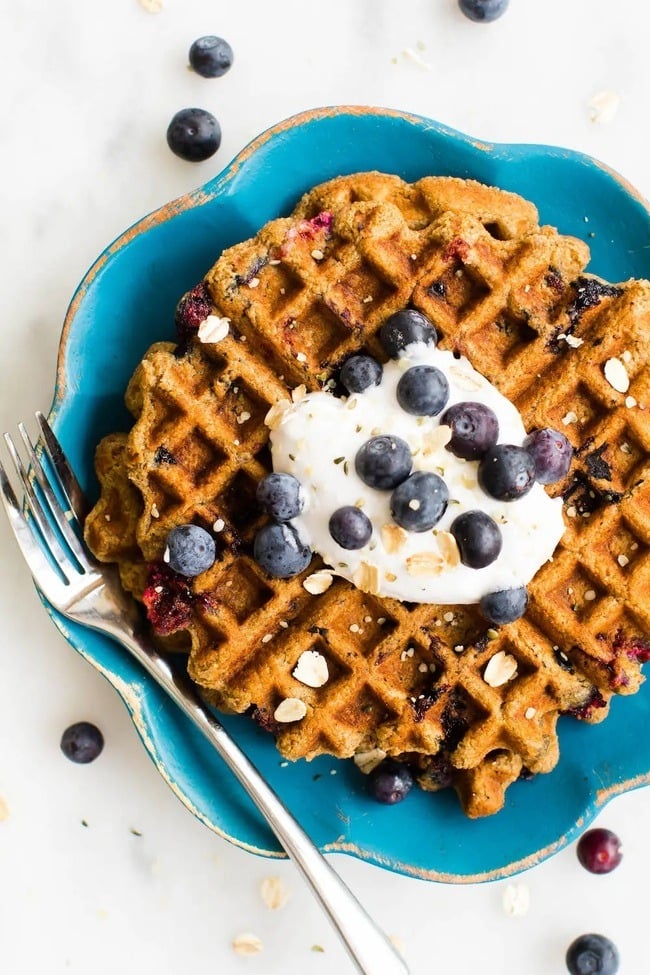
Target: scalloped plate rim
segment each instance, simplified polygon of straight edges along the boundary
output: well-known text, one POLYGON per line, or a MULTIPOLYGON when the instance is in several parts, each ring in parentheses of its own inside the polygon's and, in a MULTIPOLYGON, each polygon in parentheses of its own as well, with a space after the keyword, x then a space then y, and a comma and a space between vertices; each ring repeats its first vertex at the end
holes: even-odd
MULTIPOLYGON (((369 115, 381 118, 403 120, 499 158, 540 154, 546 157, 561 158, 602 170, 645 210, 650 224, 650 206, 642 194, 614 169, 587 154, 563 147, 533 143, 500 143, 477 139, 427 117, 390 108, 355 105, 334 105, 303 111, 269 127, 252 140, 217 174, 199 187, 157 208, 135 222, 111 242, 91 265, 75 290, 65 316, 58 348, 55 388, 48 418, 56 432, 58 418, 66 405, 67 393, 66 355, 68 342, 79 306, 95 277, 110 258, 135 237, 185 211, 204 204, 221 194, 250 158, 269 141, 289 130, 338 115, 369 115)), ((478 883, 503 879, 528 869, 554 854, 571 842, 609 801, 616 796, 650 784, 650 770, 595 791, 574 824, 553 842, 524 857, 494 869, 467 874, 422 868, 368 851, 352 843, 334 842, 321 846, 322 852, 346 854, 396 873, 425 880, 458 884, 478 883)), ((162 777, 188 810, 212 831, 237 847, 265 858, 287 858, 284 852, 257 847, 230 833, 200 810, 166 767, 150 729, 145 709, 142 705, 143 685, 125 681, 116 671, 99 663, 79 639, 68 630, 66 620, 41 597, 44 607, 67 642, 109 682, 125 705, 144 747, 162 777)))

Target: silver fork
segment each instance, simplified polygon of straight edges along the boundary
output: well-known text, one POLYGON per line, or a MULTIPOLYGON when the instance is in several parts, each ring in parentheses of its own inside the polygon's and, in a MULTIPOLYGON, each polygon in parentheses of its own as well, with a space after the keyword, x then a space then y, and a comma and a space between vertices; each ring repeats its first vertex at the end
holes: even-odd
POLYGON ((272 789, 210 711, 206 709, 190 680, 175 671, 147 640, 135 602, 123 592, 115 570, 96 561, 79 538, 87 508, 84 495, 58 441, 43 414, 36 413, 42 436, 42 447, 69 507, 65 511, 22 422, 18 427, 28 460, 27 469, 11 437, 5 433, 6 446, 22 486, 23 504, 19 500, 0 462, 0 483, 5 509, 19 546, 39 591, 56 610, 73 620, 110 636, 129 651, 207 738, 247 792, 300 872, 334 925, 358 971, 366 975, 408 975, 408 969, 401 956, 329 864, 272 789), (23 513, 25 505, 31 517, 23 513))

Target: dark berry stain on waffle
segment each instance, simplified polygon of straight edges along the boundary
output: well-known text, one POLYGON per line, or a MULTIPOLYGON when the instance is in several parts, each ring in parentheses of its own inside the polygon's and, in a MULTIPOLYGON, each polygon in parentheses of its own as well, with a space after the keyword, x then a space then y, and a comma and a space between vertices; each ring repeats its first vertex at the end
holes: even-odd
POLYGON ((610 445, 606 442, 599 447, 587 454, 585 458, 585 462, 587 469, 589 475, 595 479, 611 481, 612 478, 610 465, 602 456, 610 445))
POLYGON ((579 720, 588 721, 592 718, 595 711, 606 708, 607 704, 601 693, 597 688, 593 688, 587 700, 582 704, 566 710, 563 713, 571 716, 579 720))
POLYGON ((164 445, 160 445, 157 449, 154 456, 154 464, 176 464, 177 460, 174 456, 164 445))
POLYGON ((200 325, 212 312, 213 308, 212 301, 206 283, 202 281, 179 300, 175 315, 175 323, 178 337, 181 344, 186 343, 193 333, 197 332, 200 325))
POLYGON ((147 584, 142 597, 147 612, 147 616, 155 631, 161 635, 169 635, 187 627, 191 619, 194 604, 203 600, 194 593, 188 580, 174 572, 163 563, 154 563, 149 566, 147 584))
POLYGON ((575 296, 567 308, 568 318, 573 325, 577 324, 585 311, 596 306, 606 297, 618 297, 623 293, 621 288, 601 281, 595 278, 579 277, 572 285, 575 291, 575 296))

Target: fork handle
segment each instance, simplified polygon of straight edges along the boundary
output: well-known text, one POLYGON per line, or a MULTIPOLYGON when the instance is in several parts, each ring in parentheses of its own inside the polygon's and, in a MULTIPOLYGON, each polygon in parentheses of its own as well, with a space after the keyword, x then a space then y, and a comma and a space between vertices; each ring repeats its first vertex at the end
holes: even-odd
POLYGON ((294 862, 337 931, 357 969, 363 975, 408 975, 408 968, 400 955, 331 866, 274 791, 212 713, 207 710, 189 679, 174 672, 167 662, 152 646, 135 634, 131 635, 119 629, 114 636, 126 646, 210 742, 236 777, 266 820, 286 852, 294 862))

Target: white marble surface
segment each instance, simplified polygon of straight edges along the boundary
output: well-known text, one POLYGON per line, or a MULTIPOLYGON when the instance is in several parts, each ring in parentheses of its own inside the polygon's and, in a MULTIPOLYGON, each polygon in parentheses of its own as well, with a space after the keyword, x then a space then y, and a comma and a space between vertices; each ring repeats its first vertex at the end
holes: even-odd
MULTIPOLYGON (((76 282, 105 244, 140 215, 205 181, 265 126, 301 109, 329 103, 367 103, 417 111, 486 139, 559 143, 594 154, 622 172, 647 195, 650 7, 635 0, 512 0, 509 14, 492 26, 476 26, 460 17, 453 0, 330 0, 326 3, 168 0, 159 14, 147 14, 135 0, 94 3, 79 0, 8 2, 1 4, 0 135, 3 183, 0 297, 2 376, 0 427, 13 429, 17 421, 49 406, 60 325, 76 282), (194 102, 216 112, 225 133, 218 157, 196 167, 182 162, 168 152, 163 133, 173 112, 194 102), (222 33, 235 47, 236 67, 222 80, 206 81, 186 71, 186 50, 196 35, 222 33), (620 94, 620 109, 609 125, 590 122, 587 102, 602 89, 620 94), (400 53, 410 48, 433 68, 428 71, 400 53)), ((110 687, 68 647, 42 610, 4 524, 0 524, 0 794, 6 817, 0 821, 0 969, 6 973, 169 975, 202 970, 315 975, 352 969, 290 864, 262 861, 233 848, 195 821, 163 783, 146 756, 122 705, 110 687), (68 723, 83 718, 96 721, 106 735, 105 753, 91 766, 73 766, 59 753, 59 736, 68 723), (286 908, 271 914, 259 896, 260 881, 277 874, 294 893, 286 908), (263 940, 264 952, 253 959, 234 956, 230 940, 241 931, 253 931, 263 940)), ((386 930, 400 937, 413 973, 547 974, 564 971, 563 952, 573 937, 589 929, 605 932, 620 945, 625 975, 646 970, 649 790, 619 798, 602 813, 600 822, 620 832, 627 852, 621 868, 609 877, 593 878, 579 867, 571 848, 520 878, 532 892, 528 916, 509 919, 501 907, 504 885, 445 888, 399 877, 341 857, 334 864, 386 930)))

